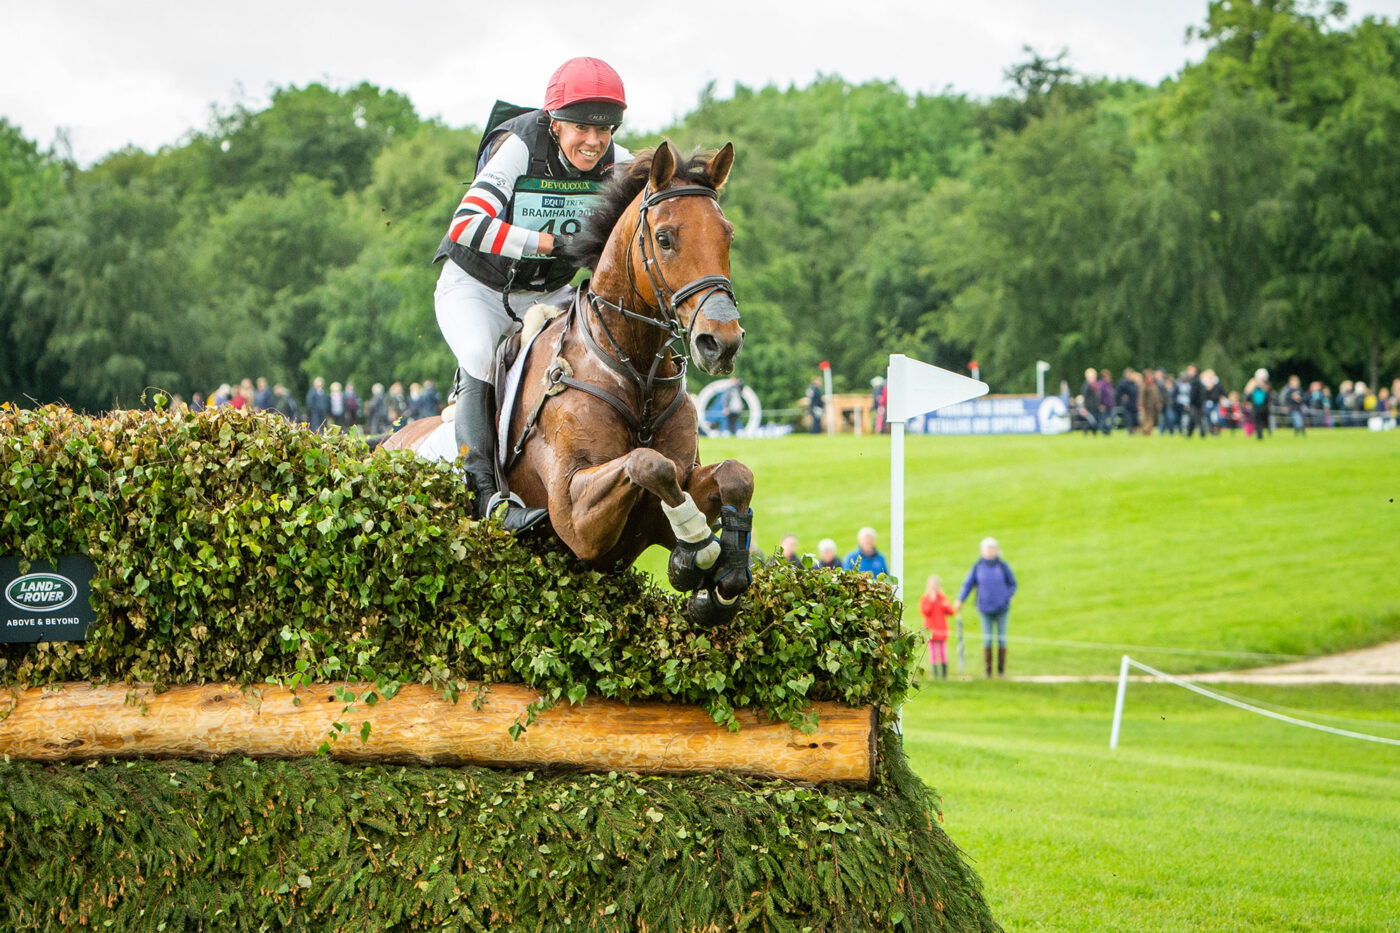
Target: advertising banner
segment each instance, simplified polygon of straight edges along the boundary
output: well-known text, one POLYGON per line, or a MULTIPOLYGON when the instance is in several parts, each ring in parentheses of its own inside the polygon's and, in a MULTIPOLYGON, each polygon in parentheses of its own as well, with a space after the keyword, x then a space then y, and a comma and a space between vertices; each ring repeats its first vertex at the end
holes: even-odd
POLYGON ((23 574, 19 557, 0 557, 0 591, 4 595, 0 606, 0 643, 83 641, 95 615, 90 602, 91 584, 95 569, 91 559, 84 555, 65 555, 55 563, 34 560, 23 574))
POLYGON ((1001 395, 980 398, 954 405, 911 419, 907 428, 913 433, 955 435, 1004 434, 1058 434, 1070 431, 1070 416, 1065 400, 1057 396, 1042 397, 1001 395))

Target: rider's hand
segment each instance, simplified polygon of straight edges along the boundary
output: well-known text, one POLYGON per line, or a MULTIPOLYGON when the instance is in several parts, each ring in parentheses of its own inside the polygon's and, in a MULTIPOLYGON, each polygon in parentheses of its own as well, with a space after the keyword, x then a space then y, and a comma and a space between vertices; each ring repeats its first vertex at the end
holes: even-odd
POLYGON ((538 255, 551 255, 555 244, 555 240, 553 235, 542 231, 539 235, 538 255))

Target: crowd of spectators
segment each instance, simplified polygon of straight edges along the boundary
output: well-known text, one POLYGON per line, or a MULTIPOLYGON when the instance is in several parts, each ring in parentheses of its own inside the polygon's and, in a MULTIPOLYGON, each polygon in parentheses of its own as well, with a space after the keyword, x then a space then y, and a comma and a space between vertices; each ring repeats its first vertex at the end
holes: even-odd
MULTIPOLYGON (((869 573, 875 576, 889 575, 889 568, 885 556, 877 549, 877 532, 868 525, 857 532, 857 546, 844 557, 840 556, 836 542, 830 538, 821 538, 815 555, 808 555, 812 560, 812 568, 840 569, 869 573)), ((799 550, 799 540, 794 534, 788 534, 781 540, 779 559, 799 567, 804 567, 804 556, 799 550)))
MULTIPOLYGON (((1011 601, 1018 588, 1016 577, 1001 555, 1000 545, 995 538, 987 537, 980 544, 978 557, 967 574, 955 598, 950 599, 942 590, 940 576, 930 576, 919 604, 928 632, 930 672, 935 679, 947 679, 946 643, 949 637, 948 618, 960 613, 965 601, 974 590, 983 638, 983 668, 985 677, 1005 676, 1007 653, 1007 625, 1011 601)), ((889 576, 889 567, 884 556, 878 549, 875 529, 866 526, 857 533, 857 547, 841 560, 835 541, 829 538, 820 540, 815 558, 802 556, 797 535, 789 534, 783 537, 777 559, 798 567, 824 568, 889 576)))
MULTIPOLYGON (((1363 382, 1343 381, 1336 391, 1316 380, 1305 389, 1299 376, 1293 375, 1276 387, 1266 369, 1258 369, 1240 390, 1227 390, 1213 370, 1200 371, 1194 363, 1175 376, 1160 368, 1140 371, 1128 368, 1116 382, 1110 370, 1087 369, 1078 395, 1070 401, 1074 427, 1086 434, 1108 434, 1120 429, 1129 433, 1204 436, 1236 431, 1261 439, 1283 423, 1300 435, 1310 427, 1365 426, 1375 417, 1393 421, 1400 416, 1400 377, 1388 388, 1371 389, 1363 382)), ((1069 386, 1062 384, 1062 395, 1069 396, 1069 386)))
POLYGON ((302 423, 318 433, 334 423, 344 430, 357 429, 369 435, 383 434, 398 423, 438 414, 444 407, 433 380, 411 383, 406 393, 401 382, 395 381, 386 389, 382 383, 375 383, 368 398, 361 398, 352 382, 331 382, 328 388, 323 377, 316 377, 303 399, 298 400, 285 385, 279 383, 269 386, 267 379, 259 377, 256 381, 246 377, 236 386, 225 383, 208 395, 196 391, 187 404, 177 396, 172 401, 173 405, 197 412, 209 409, 229 408, 240 410, 277 412, 290 421, 302 423))

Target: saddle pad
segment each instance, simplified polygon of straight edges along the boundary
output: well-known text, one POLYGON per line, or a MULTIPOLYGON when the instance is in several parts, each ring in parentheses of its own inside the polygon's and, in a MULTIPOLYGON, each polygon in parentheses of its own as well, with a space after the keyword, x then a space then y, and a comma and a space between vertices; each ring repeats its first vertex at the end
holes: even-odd
POLYGON ((418 456, 430 460, 438 460, 451 461, 456 459, 458 455, 454 425, 451 421, 447 421, 431 432, 420 444, 417 450, 418 456))
POLYGON ((521 335, 521 346, 512 363, 503 375, 498 375, 496 390, 498 399, 497 464, 503 469, 510 444, 509 429, 514 407, 519 394, 520 380, 534 342, 552 320, 567 311, 567 306, 534 305, 526 312, 521 335))

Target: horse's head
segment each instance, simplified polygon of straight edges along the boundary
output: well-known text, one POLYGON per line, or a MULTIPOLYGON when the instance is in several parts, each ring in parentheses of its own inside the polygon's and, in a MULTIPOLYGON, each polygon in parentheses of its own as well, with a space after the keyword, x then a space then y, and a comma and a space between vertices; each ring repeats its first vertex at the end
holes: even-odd
POLYGON ((742 346, 744 334, 729 278, 733 227, 721 210, 716 196, 733 165, 734 149, 729 142, 702 166, 703 178, 678 176, 679 155, 668 140, 655 149, 645 190, 638 196, 638 223, 631 244, 631 266, 648 274, 635 274, 633 286, 641 297, 665 314, 672 313, 687 333, 691 357, 707 374, 724 375, 733 371, 735 360, 742 346))

